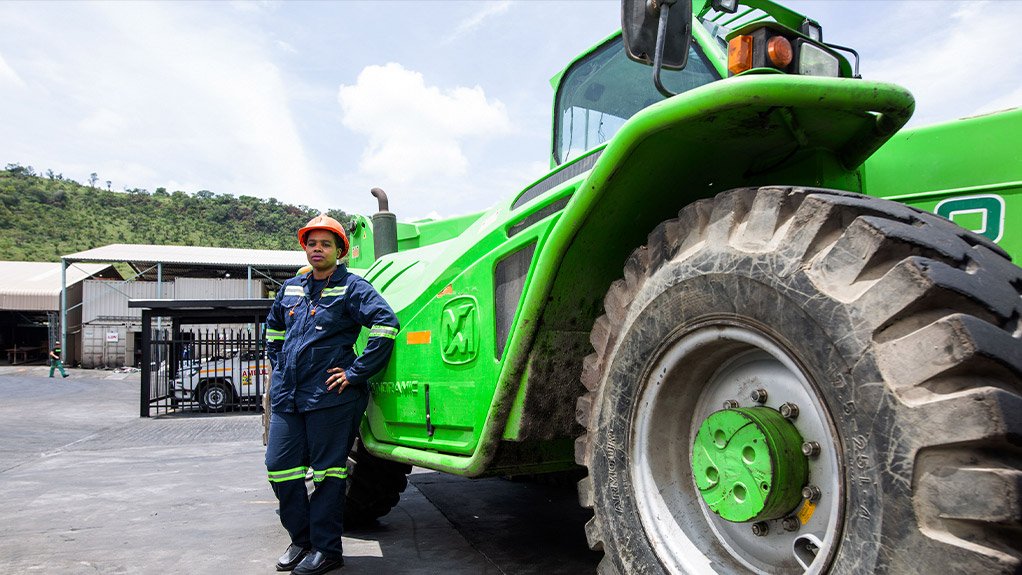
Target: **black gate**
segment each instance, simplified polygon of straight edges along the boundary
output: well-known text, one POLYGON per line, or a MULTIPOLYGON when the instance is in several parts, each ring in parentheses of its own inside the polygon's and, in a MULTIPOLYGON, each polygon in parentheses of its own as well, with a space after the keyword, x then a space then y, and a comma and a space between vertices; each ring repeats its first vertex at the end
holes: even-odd
POLYGON ((140 416, 144 417, 182 411, 219 412, 261 409, 261 398, 269 383, 271 367, 266 355, 264 319, 273 301, 268 299, 210 301, 202 300, 129 300, 129 307, 142 308, 142 348, 140 416))

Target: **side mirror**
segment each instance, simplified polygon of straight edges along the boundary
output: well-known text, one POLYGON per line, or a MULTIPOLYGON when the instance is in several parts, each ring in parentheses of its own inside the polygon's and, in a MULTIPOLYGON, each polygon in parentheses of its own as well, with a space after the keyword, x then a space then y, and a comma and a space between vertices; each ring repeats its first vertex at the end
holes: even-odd
POLYGON ((692 9, 692 0, 622 0, 622 32, 624 43, 628 56, 633 60, 653 65, 656 69, 655 73, 658 78, 660 66, 679 70, 684 68, 687 62, 691 37, 692 9), (657 62, 658 53, 662 61, 657 62))

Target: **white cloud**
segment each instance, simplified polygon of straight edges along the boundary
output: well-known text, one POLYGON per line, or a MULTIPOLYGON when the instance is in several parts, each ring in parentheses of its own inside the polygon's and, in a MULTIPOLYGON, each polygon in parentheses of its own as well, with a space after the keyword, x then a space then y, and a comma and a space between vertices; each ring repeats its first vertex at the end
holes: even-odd
POLYGON ((123 116, 113 111, 106 108, 102 108, 96 110, 90 115, 79 122, 78 127, 82 132, 89 135, 103 137, 112 137, 121 135, 127 126, 127 123, 123 116))
POLYGON ((506 13, 512 4, 511 0, 501 0, 496 2, 491 2, 484 4, 482 8, 472 15, 460 21, 456 26, 453 32, 441 40, 444 43, 449 43, 473 31, 478 28, 488 19, 494 16, 506 13))
MULTIPOLYGON (((223 179, 204 185, 215 192, 286 198, 298 190, 318 200, 318 187, 290 113, 283 78, 267 54, 264 45, 241 29, 219 23, 203 26, 176 12, 163 10, 158 6, 133 13, 118 6, 111 14, 134 49, 144 50, 149 70, 140 86, 134 88, 129 108, 142 108, 141 113, 157 115, 157 132, 148 135, 158 141, 159 147, 171 147, 178 158, 200 157, 203 164, 217 164, 223 179), (140 89, 149 88, 162 95, 160 99, 149 104, 140 89), (175 20, 189 20, 186 24, 173 25, 175 20)), ((200 179, 187 168, 178 166, 160 166, 160 173, 171 167, 175 178, 200 179)))
POLYGON ((353 86, 341 86, 338 97, 342 108, 344 125, 354 132, 367 136, 369 140, 361 158, 360 171, 365 175, 403 183, 438 177, 453 178, 465 175, 470 167, 462 145, 466 139, 503 134, 511 132, 511 124, 504 106, 499 100, 488 101, 481 87, 457 87, 446 90, 427 85, 422 75, 395 63, 382 66, 369 66, 363 69, 353 86))
POLYGON ((234 0, 229 3, 232 8, 238 12, 246 14, 254 14, 271 13, 279 8, 282 3, 280 0, 234 0))
POLYGON ((11 68, 4 58, 2 54, 0 54, 0 85, 7 83, 20 87, 24 87, 24 82, 12 67, 11 68))
POLYGON ((1022 86, 1003 96, 998 97, 988 102, 982 104, 972 113, 975 115, 980 115, 1010 109, 1022 107, 1022 86))
MULTIPOLYGON (((196 186, 181 189, 191 192, 204 188, 219 193, 277 198, 298 203, 326 204, 289 108, 287 84, 271 57, 277 51, 272 41, 229 17, 230 11, 218 13, 190 4, 132 3, 69 4, 69 17, 27 19, 28 26, 41 22, 35 30, 20 32, 36 42, 21 52, 19 62, 33 91, 30 97, 8 101, 23 108, 52 111, 47 114, 6 123, 0 156, 51 168, 81 181, 94 171, 117 187, 172 188, 175 182, 197 182, 196 186), (71 173, 71 166, 82 166, 81 173, 71 173), (39 142, 38 133, 49 134, 46 141, 39 142)), ((6 98, 0 90, 0 105, 6 98)))
POLYGON ((298 50, 291 44, 285 41, 281 40, 276 40, 275 43, 280 50, 286 53, 293 54, 297 54, 298 50))
POLYGON ((888 48, 887 57, 871 62, 867 77, 893 82, 908 88, 916 98, 917 106, 913 124, 920 125, 992 110, 991 99, 995 98, 999 108, 1022 104, 1016 84, 1022 73, 1022 55, 1019 51, 999 48, 1012 45, 1017 34, 1016 23, 1022 20, 1022 2, 978 2, 938 3, 948 10, 937 10, 929 25, 914 25, 912 33, 895 34, 899 29, 893 28, 889 37, 899 39, 888 48), (992 9, 997 11, 996 17, 992 17, 992 9), (1006 89, 1014 93, 1005 96, 1006 89))

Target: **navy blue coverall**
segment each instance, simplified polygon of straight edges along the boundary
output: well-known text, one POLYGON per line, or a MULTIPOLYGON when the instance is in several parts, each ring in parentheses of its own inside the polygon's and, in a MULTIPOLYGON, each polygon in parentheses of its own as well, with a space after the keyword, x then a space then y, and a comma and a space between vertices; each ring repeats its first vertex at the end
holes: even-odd
POLYGON ((347 458, 369 399, 367 380, 382 369, 389 359, 399 327, 395 314, 379 293, 364 279, 347 271, 344 265, 339 266, 316 294, 311 272, 288 280, 282 286, 267 317, 267 349, 273 370, 270 389, 271 414, 266 459, 269 480, 280 505, 280 520, 295 545, 317 550, 330 557, 340 557, 342 550, 343 510, 347 475, 347 458), (342 367, 349 382, 343 393, 326 389, 327 368, 342 367), (356 356, 353 346, 363 326, 370 328, 368 342, 361 356, 356 356), (313 469, 315 489, 309 498, 304 479, 309 468, 313 469))

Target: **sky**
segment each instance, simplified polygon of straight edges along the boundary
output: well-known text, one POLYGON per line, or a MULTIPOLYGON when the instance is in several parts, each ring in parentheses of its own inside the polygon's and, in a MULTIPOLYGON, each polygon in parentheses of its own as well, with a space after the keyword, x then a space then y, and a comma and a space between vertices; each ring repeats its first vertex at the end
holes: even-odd
MULTIPOLYGON (((403 220, 465 214, 487 208, 539 179, 549 168, 552 91, 549 80, 575 57, 620 27, 617 0, 375 1, 333 2, 0 2, 0 165, 16 163, 86 183, 94 172, 100 187, 213 193, 275 198, 282 202, 370 215, 378 209, 369 188, 380 187, 390 195, 390 208, 403 220)), ((825 40, 859 50, 863 78, 899 83, 912 91, 918 104, 911 125, 918 126, 1022 105, 1022 51, 1010 49, 1022 18, 1022 0, 791 0, 784 4, 821 22, 825 40)))

